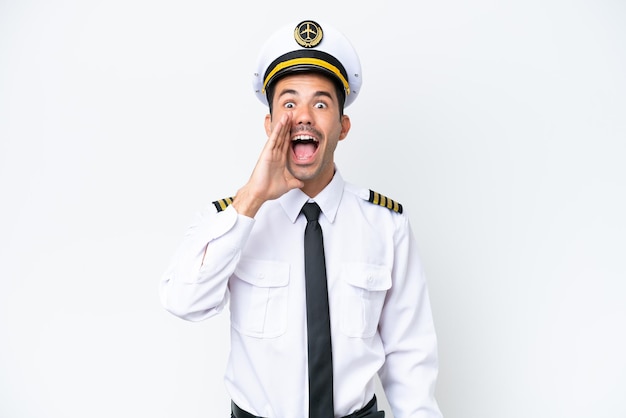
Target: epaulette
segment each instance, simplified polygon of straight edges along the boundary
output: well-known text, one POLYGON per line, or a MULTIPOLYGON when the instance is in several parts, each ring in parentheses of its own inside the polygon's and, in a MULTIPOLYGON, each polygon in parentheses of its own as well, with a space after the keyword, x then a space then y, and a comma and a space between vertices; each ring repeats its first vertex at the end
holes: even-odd
POLYGON ((232 204, 234 198, 233 197, 230 197, 222 199, 212 202, 215 207, 216 207, 218 213, 224 210, 231 204, 232 204))
POLYGON ((403 213, 403 208, 401 204, 385 196, 373 191, 374 190, 369 190, 369 197, 368 201, 372 203, 380 206, 385 207, 398 213, 403 213))

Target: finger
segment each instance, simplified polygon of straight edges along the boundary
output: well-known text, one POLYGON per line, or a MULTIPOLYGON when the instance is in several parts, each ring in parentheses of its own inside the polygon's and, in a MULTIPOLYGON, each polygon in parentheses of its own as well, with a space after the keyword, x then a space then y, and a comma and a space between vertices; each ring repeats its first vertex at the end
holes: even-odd
POLYGON ((286 151, 287 147, 288 149, 290 145, 291 121, 292 115, 290 112, 284 115, 281 119, 281 125, 279 135, 280 140, 279 141, 280 146, 282 151, 286 151))
POLYGON ((282 115, 279 121, 275 125, 271 135, 273 139, 277 144, 281 144, 284 140, 285 130, 289 124, 289 114, 287 113, 282 115))
POLYGON ((278 142, 279 142, 280 137, 280 133, 285 123, 286 117, 285 115, 282 115, 281 119, 276 122, 273 126, 271 131, 268 137, 268 141, 267 142, 273 146, 278 142))

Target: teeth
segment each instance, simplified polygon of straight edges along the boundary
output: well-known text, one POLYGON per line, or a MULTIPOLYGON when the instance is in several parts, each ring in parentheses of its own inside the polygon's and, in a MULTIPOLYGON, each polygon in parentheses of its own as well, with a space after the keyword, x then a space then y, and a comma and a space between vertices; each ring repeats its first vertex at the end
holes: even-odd
POLYGON ((307 135, 297 135, 291 140, 294 141, 311 141, 318 142, 314 137, 307 135))

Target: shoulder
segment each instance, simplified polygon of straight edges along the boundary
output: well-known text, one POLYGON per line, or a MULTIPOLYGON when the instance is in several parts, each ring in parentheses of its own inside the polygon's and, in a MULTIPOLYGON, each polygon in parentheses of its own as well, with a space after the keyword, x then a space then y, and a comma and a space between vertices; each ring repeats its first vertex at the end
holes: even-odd
POLYGON ((367 201, 372 204, 380 206, 401 214, 403 213, 403 206, 398 202, 384 195, 374 191, 368 188, 368 196, 367 201))
POLYGON ((397 201, 371 189, 358 187, 350 184, 346 184, 346 190, 351 193, 357 196, 363 205, 378 209, 386 209, 391 212, 399 214, 403 214, 404 210, 403 205, 397 201))

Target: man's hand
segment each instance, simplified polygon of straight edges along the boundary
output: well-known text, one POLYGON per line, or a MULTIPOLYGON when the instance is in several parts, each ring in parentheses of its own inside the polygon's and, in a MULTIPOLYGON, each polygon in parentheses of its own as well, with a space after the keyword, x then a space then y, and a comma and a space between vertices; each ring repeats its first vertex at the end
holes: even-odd
POLYGON ((304 183, 291 175, 287 168, 287 159, 291 144, 290 134, 292 113, 285 113, 275 126, 264 147, 249 180, 237 193, 232 205, 242 215, 253 217, 265 201, 275 199, 292 189, 304 187, 304 183))

